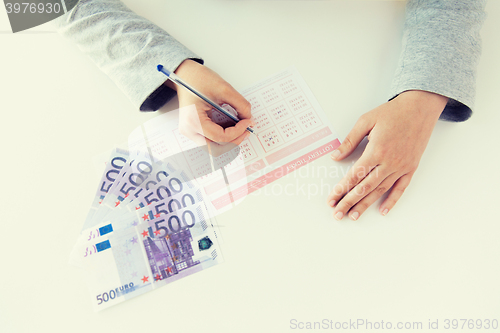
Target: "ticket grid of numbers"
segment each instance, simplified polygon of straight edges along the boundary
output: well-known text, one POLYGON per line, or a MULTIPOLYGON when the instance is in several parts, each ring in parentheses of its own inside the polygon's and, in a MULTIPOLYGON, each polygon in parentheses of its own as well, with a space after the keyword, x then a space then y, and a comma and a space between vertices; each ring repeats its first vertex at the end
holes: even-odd
MULTIPOLYGON (((179 132, 178 118, 173 111, 155 118, 144 124, 142 128, 129 137, 129 145, 139 142, 146 143, 156 156, 163 156, 175 154, 184 170, 195 177, 218 211, 227 210, 251 193, 301 167, 331 152, 339 146, 340 142, 326 115, 305 82, 296 69, 292 67, 263 80, 239 92, 251 103, 253 117, 255 121, 254 131, 258 135, 250 135, 239 146, 237 151, 230 151, 212 159, 207 158, 205 151, 179 132), (213 165, 224 167, 225 178, 220 169, 212 170, 213 165)), ((220 121, 218 113, 212 112, 212 121, 220 121)))

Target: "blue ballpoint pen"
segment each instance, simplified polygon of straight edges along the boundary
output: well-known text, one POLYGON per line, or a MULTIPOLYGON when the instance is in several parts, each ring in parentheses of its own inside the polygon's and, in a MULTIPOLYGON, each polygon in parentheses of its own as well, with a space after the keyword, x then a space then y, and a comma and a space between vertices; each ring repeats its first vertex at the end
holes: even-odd
MULTIPOLYGON (((240 120, 234 116, 220 106, 198 91, 185 82, 179 77, 174 73, 166 70, 161 64, 157 66, 158 71, 162 72, 164 74, 173 82, 178 85, 183 87, 203 100, 210 105, 215 109, 228 117, 236 123, 240 120)), ((253 129, 251 127, 247 127, 247 131, 251 133, 255 134, 253 129)))

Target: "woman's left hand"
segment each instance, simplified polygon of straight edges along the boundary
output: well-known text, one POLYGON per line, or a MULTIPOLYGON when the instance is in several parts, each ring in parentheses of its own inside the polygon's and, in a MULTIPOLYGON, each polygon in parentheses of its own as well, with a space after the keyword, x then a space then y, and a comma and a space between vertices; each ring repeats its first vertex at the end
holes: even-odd
POLYGON ((332 159, 339 161, 350 155, 367 134, 369 141, 362 155, 349 171, 347 175, 337 184, 327 198, 328 205, 334 208, 333 215, 339 221, 347 214, 354 220, 358 219, 366 209, 390 189, 388 197, 384 200, 379 209, 381 214, 385 215, 392 209, 407 187, 418 166, 419 162, 441 113, 446 105, 448 98, 440 95, 424 91, 413 90, 402 93, 392 100, 362 115, 337 150, 332 153, 332 159))

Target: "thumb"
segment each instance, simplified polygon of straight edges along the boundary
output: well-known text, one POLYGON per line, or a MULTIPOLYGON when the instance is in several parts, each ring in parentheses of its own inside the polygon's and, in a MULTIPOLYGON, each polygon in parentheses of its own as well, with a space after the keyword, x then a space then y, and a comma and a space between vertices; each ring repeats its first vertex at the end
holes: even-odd
POLYGON ((226 92, 223 97, 224 102, 228 104, 235 109, 238 114, 238 119, 250 119, 252 115, 251 114, 251 104, 239 93, 231 86, 229 86, 226 92))
POLYGON ((335 160, 341 160, 350 155, 355 149, 363 139, 370 132, 373 127, 372 121, 367 120, 365 114, 358 119, 358 120, 353 128, 346 137, 343 141, 341 145, 331 154, 331 158, 335 160))
POLYGON ((255 126, 255 122, 253 120, 249 119, 242 119, 235 125, 235 129, 236 127, 238 131, 242 131, 242 133, 244 133, 248 127, 252 127, 255 126))
POLYGON ((231 142, 239 137, 244 134, 247 128, 247 127, 251 127, 254 126, 254 122, 252 120, 248 119, 242 119, 237 123, 233 126, 224 129, 225 134, 227 138, 224 142, 231 142))

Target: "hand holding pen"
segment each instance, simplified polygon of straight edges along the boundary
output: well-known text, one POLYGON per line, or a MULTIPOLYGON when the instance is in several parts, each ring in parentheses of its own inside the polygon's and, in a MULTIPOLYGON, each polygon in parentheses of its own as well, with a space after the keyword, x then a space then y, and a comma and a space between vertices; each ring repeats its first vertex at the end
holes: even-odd
MULTIPOLYGON (((192 60, 185 60, 175 71, 180 80, 174 75, 165 84, 177 91, 181 110, 185 106, 196 105, 196 114, 189 112, 181 113, 179 127, 180 132, 199 144, 206 144, 206 141, 222 144, 229 142, 238 145, 253 131, 251 127, 255 125, 251 119, 251 108, 250 103, 229 84, 217 74, 208 68, 192 60), (235 125, 225 128, 213 122, 209 115, 212 110, 219 108, 221 104, 228 104, 236 110, 238 117, 234 119, 235 125)), ((158 65, 158 69, 166 75, 170 73, 158 65)))

